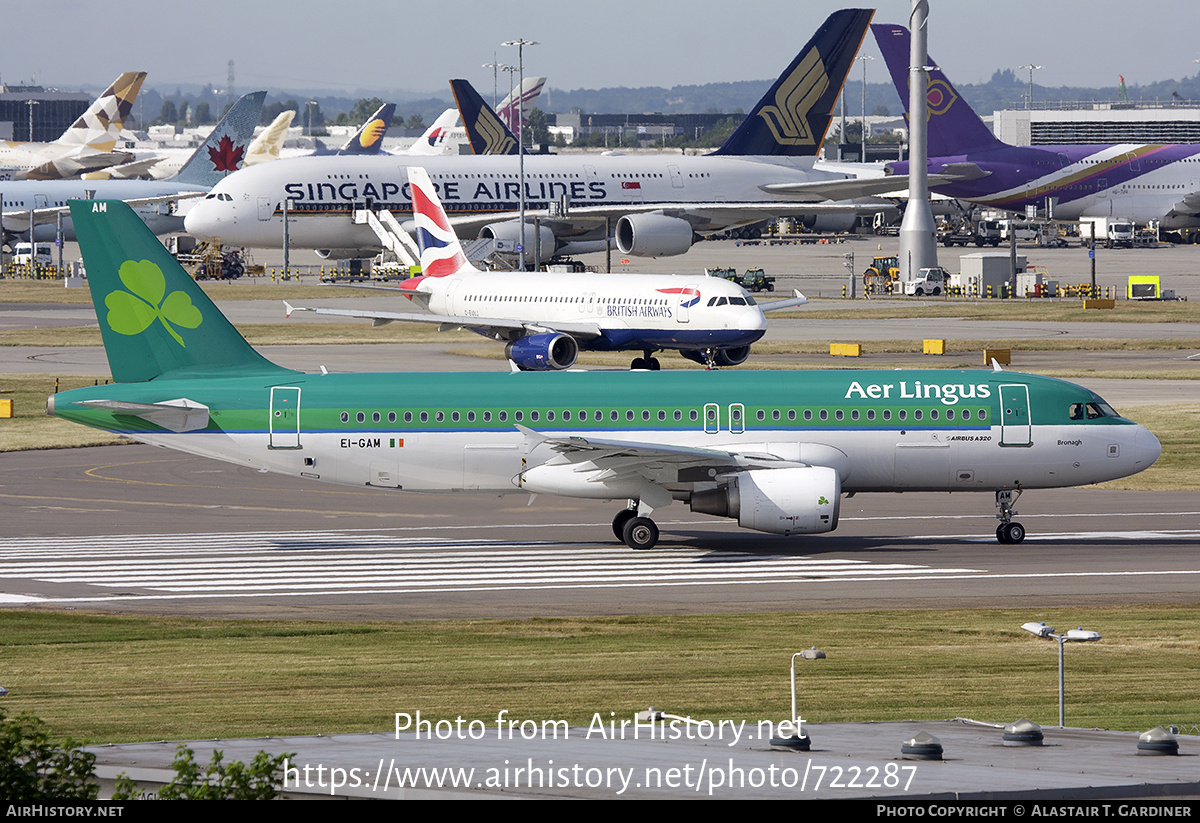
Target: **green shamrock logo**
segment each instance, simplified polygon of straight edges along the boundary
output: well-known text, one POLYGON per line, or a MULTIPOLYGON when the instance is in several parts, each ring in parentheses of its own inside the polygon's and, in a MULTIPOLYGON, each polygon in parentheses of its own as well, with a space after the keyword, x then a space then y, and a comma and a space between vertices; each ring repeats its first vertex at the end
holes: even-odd
POLYGON ((167 296, 165 278, 160 268, 150 260, 128 261, 122 264, 119 270, 119 278, 128 291, 113 291, 106 296, 105 304, 108 309, 107 324, 116 332, 130 336, 140 334, 158 320, 181 347, 186 347, 182 338, 171 325, 195 329, 204 321, 201 312, 193 305, 189 296, 184 291, 173 291, 167 296))
POLYGON ((823 495, 819 497, 818 505, 826 505, 829 503, 828 499, 824 496, 823 495))

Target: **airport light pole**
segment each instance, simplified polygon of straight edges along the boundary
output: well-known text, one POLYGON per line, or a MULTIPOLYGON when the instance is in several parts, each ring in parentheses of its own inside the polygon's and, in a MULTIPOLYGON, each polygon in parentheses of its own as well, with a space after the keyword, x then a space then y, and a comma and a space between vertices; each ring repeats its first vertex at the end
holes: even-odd
POLYGON ((1017 67, 1020 69, 1027 69, 1029 72, 1029 85, 1027 105, 1028 110, 1032 110, 1033 90, 1033 72, 1044 67, 1040 65, 1029 64, 1029 65, 1017 67))
POLYGON ((487 64, 483 64, 482 67, 487 68, 493 68, 494 79, 493 102, 493 109, 496 109, 497 105, 498 85, 498 72, 502 66, 496 59, 495 52, 494 55, 493 62, 487 64))
POLYGON ((867 162, 867 138, 866 105, 867 65, 867 61, 871 61, 875 58, 866 54, 862 54, 858 58, 862 63, 863 70, 862 91, 862 106, 861 137, 862 148, 861 151, 860 162, 867 162))
MULTIPOLYGON (((40 103, 39 101, 31 99, 26 101, 29 108, 29 142, 33 143, 33 138, 34 130, 33 126, 34 116, 34 107, 40 103)), ((32 228, 31 230, 31 239, 32 237, 32 228)))
MULTIPOLYGON (((515 101, 518 107, 518 129, 517 133, 518 145, 520 197, 519 222, 520 229, 519 238, 519 266, 521 271, 525 271, 526 262, 525 253, 525 211, 526 205, 524 167, 523 132, 523 101, 515 101)), ((527 45, 532 46, 540 44, 536 41, 520 39, 502 42, 502 46, 516 46, 518 50, 519 90, 523 88, 523 48, 527 45)))
POLYGON ((310 138, 312 135, 312 107, 318 104, 316 100, 309 100, 306 104, 307 134, 310 138))
POLYGON ((1095 631, 1087 630, 1081 627, 1070 630, 1064 634, 1056 634, 1054 628, 1042 622, 1031 622, 1024 623, 1021 628, 1041 638, 1057 640, 1059 644, 1059 728, 1065 728, 1064 644, 1069 641, 1078 642, 1094 642, 1101 640, 1101 635, 1095 631))

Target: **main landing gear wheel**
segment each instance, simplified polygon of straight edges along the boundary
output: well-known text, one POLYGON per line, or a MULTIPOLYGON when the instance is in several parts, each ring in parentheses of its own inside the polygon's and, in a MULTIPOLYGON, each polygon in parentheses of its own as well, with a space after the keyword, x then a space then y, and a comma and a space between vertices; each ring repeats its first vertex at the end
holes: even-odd
POLYGON ((1019 544, 1025 539, 1025 529, 1022 524, 1013 521, 1002 524, 997 528, 996 534, 998 542, 1002 544, 1019 544))
POLYGON ((626 522, 623 528, 623 541, 631 548, 637 550, 647 550, 653 548, 659 538, 659 529, 651 519, 643 517, 633 517, 626 522))
POLYGON ((630 370, 647 370, 656 371, 660 370, 661 366, 660 362, 648 352, 645 357, 635 358, 631 363, 630 370))
POLYGON ((636 508, 628 508, 620 511, 615 515, 612 524, 613 532, 618 541, 625 542, 624 529, 629 520, 636 516, 637 512, 636 508))

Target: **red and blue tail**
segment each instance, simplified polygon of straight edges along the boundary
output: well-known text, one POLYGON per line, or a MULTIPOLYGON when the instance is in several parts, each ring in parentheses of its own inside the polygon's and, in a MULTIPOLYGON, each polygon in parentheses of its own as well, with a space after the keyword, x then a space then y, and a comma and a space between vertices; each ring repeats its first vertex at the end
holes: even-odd
POLYGON ((422 167, 409 167, 408 178, 411 195, 418 246, 421 250, 420 260, 423 276, 436 277, 476 270, 467 260, 457 237, 442 206, 428 172, 422 167))

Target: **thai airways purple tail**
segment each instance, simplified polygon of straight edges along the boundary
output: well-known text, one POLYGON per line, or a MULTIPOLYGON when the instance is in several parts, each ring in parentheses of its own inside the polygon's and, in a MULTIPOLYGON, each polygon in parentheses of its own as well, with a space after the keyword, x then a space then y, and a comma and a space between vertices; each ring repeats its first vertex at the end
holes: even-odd
MULTIPOLYGON (((1005 147, 958 93, 930 56, 927 64, 934 67, 929 73, 927 97, 928 113, 928 156, 933 157, 953 156, 983 150, 1005 147)), ((909 80, 910 33, 906 27, 893 24, 873 24, 871 27, 908 117, 909 80)))

